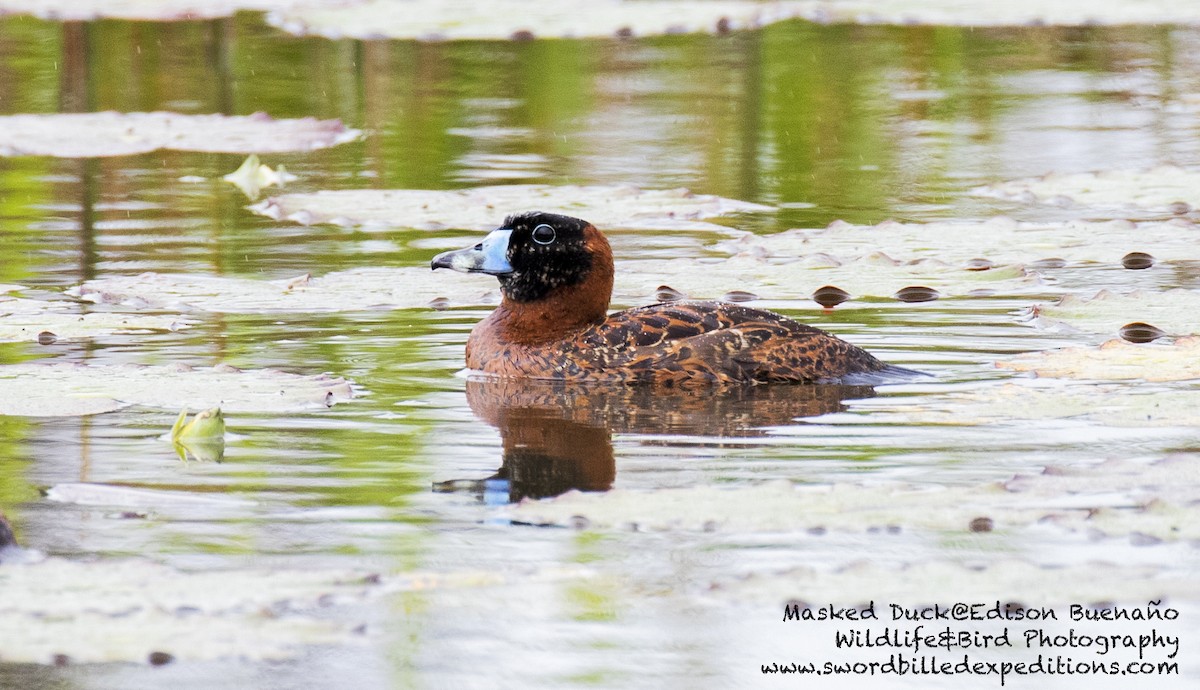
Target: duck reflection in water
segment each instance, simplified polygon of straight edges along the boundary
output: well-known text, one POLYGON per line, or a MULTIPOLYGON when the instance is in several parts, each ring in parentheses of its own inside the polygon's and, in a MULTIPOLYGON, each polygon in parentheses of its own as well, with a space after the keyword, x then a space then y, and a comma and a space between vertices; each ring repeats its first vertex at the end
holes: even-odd
POLYGON ((765 435, 764 427, 785 425, 796 419, 845 410, 844 400, 874 397, 873 387, 849 385, 736 386, 712 388, 661 390, 653 387, 612 384, 587 384, 527 379, 472 378, 466 384, 467 401, 475 415, 500 431, 502 442, 502 465, 492 477, 482 480, 454 480, 436 483, 435 491, 474 493, 487 502, 515 502, 525 498, 548 498, 570 490, 603 491, 611 488, 617 476, 611 434, 694 435, 724 439, 748 438, 765 435))
POLYGON ((0 562, 5 559, 6 552, 16 549, 17 543, 10 525, 2 512, 0 514, 0 562))

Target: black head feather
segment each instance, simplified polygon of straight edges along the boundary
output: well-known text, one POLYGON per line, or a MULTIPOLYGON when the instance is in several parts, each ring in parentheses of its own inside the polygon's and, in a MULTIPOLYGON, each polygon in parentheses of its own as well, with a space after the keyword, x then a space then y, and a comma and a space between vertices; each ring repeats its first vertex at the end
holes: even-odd
POLYGON ((594 261, 586 245, 585 231, 590 223, 577 218, 545 212, 527 212, 507 217, 501 229, 511 230, 506 258, 513 269, 512 273, 499 277, 502 291, 508 299, 518 302, 531 302, 544 298, 553 290, 578 284, 586 278, 594 261))

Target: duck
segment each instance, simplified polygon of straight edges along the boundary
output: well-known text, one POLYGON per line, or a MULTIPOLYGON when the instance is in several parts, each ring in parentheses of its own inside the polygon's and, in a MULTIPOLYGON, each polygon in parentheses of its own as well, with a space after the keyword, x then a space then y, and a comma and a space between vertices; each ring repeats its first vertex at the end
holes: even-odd
POLYGON ((476 245, 437 254, 430 267, 497 277, 502 297, 499 306, 473 328, 466 343, 466 368, 492 377, 689 387, 715 384, 872 383, 894 376, 918 373, 885 363, 864 350, 833 335, 771 311, 720 301, 670 301, 609 313, 614 277, 614 257, 607 238, 589 221, 554 213, 534 211, 509 216, 476 245))

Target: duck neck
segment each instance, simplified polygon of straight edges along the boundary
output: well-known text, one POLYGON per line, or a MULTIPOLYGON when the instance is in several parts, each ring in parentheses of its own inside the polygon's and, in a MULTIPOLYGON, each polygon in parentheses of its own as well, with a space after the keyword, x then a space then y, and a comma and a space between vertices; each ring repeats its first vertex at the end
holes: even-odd
POLYGON ((611 252, 599 252, 593 255, 593 263, 583 282, 557 289, 543 298, 534 301, 522 302, 505 297, 489 319, 499 331, 501 338, 508 342, 525 345, 538 345, 562 340, 606 319, 613 285, 613 266, 611 252))

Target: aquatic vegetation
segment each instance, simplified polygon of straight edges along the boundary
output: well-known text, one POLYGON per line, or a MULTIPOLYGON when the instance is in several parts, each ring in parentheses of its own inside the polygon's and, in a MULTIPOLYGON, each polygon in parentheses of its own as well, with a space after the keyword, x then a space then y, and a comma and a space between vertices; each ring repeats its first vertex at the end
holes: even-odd
POLYGON ((1111 340, 1095 347, 1076 347, 1032 353, 997 362, 996 367, 1021 372, 1030 372, 1040 377, 1071 378, 1101 380, 1138 380, 1150 382, 1182 381, 1200 378, 1200 337, 1190 336, 1177 339, 1173 344, 1135 344, 1119 340, 1111 340))
POLYGON ((1099 0, 1087 3, 1047 3, 1036 0, 1016 0, 1000 3, 983 0, 838 0, 834 2, 818 0, 805 0, 805 18, 831 23, 878 24, 954 26, 1074 26, 1200 23, 1200 11, 1193 6, 1162 0, 1155 2, 1141 2, 1126 0, 1099 0))
POLYGON ((272 370, 239 370, 233 367, 192 368, 185 365, 86 365, 52 361, 0 366, 0 415, 57 416, 77 416, 110 411, 133 405, 172 409, 187 407, 221 407, 228 411, 297 411, 322 408, 353 398, 351 382, 327 375, 305 376, 272 370))
POLYGON ((191 115, 168 112, 110 112, 0 115, 0 156, 50 156, 66 158, 85 158, 129 155, 163 149, 190 151, 238 153, 272 153, 310 150, 335 146, 359 138, 362 132, 345 127, 339 120, 319 120, 311 118, 277 120, 261 112, 244 117, 215 114, 191 115))
POLYGON ((731 1, 649 0, 563 1, 551 4, 517 0, 481 4, 463 0, 396 3, 385 0, 371 0, 345 9, 300 7, 273 11, 267 16, 270 23, 292 33, 336 38, 446 40, 624 37, 703 32, 718 33, 757 27, 791 18, 801 18, 824 23, 961 25, 968 26, 1144 24, 1200 23, 1200 12, 1177 3, 1110 0, 1083 5, 1038 3, 1034 0, 1000 3, 935 0, 799 0, 764 3, 731 1))
POLYGON ((116 0, 0 0, 0 15, 13 14, 26 14, 48 20, 67 21, 90 21, 100 19, 121 19, 151 21, 184 21, 228 17, 240 11, 262 11, 291 8, 298 5, 309 7, 316 5, 344 6, 353 0, 116 0))
MULTIPOLYGON (((1155 567, 1099 561, 1048 568, 1014 556, 979 565, 943 560, 918 561, 898 567, 885 563, 862 561, 833 569, 802 567, 724 579, 714 583, 705 596, 710 599, 779 604, 793 600, 855 606, 874 600, 880 608, 883 602, 920 602, 927 604, 946 602, 950 592, 954 601, 1012 603, 1016 607, 1062 607, 1083 602, 1141 603, 1166 597, 1200 598, 1200 586, 1194 578, 1161 576, 1155 567)), ((879 610, 881 617, 890 618, 890 611, 879 610)))
POLYGON ((1032 326, 1048 329, 1065 329, 1081 332, 1116 336, 1127 324, 1142 322, 1171 335, 1192 335, 1200 333, 1200 321, 1197 317, 1200 309, 1200 292, 1188 289, 1177 288, 1159 292, 1141 290, 1125 293, 1103 290, 1091 295, 1070 294, 1054 303, 1040 304, 1030 308, 1023 316, 1032 326))
POLYGON ((1174 456, 1154 463, 1118 461, 1034 475, 1019 475, 1008 482, 932 488, 902 483, 795 486, 783 480, 751 486, 726 487, 704 486, 651 490, 612 490, 605 493, 569 492, 551 499, 527 500, 503 510, 505 516, 519 523, 566 526, 579 522, 594 530, 672 531, 741 534, 780 532, 859 533, 881 530, 893 534, 911 530, 938 533, 972 533, 971 522, 981 514, 990 517, 996 529, 1012 533, 1036 525, 1052 525, 1069 533, 1099 530, 1111 537, 1150 533, 1161 539, 1192 539, 1200 537, 1200 481, 1190 481, 1200 470, 1188 457, 1174 456), (1093 518, 1101 508, 1109 512, 1102 525, 1093 518), (1059 500, 1065 493, 1076 497, 1070 502, 1059 500))
POLYGON ((851 407, 860 413, 869 412, 877 418, 895 424, 954 426, 988 426, 1021 422, 1031 425, 1042 425, 1058 420, 1084 421, 1116 428, 1157 428, 1151 436, 1161 439, 1166 447, 1175 442, 1174 437, 1162 431, 1167 428, 1184 429, 1200 426, 1200 391, 1188 389, 1168 390, 1157 388, 1141 391, 1115 383, 1082 383, 1066 385, 1061 380, 1050 384, 1034 379, 1020 379, 998 384, 928 396, 903 404, 876 408, 856 401, 851 407))
POLYGON ((362 637, 354 632, 355 623, 317 614, 335 601, 356 601, 379 589, 378 581, 359 573, 331 570, 241 570, 189 573, 144 560, 82 562, 51 557, 36 563, 4 565, 0 602, 0 638, 5 640, 2 661, 49 664, 64 658, 68 663, 125 662, 153 663, 152 654, 167 654, 178 660, 203 660, 230 657, 254 660, 291 658, 313 644, 351 644, 362 637))
POLYGON ((345 312, 384 308, 426 308, 439 298, 457 306, 495 303, 499 299, 494 284, 449 285, 431 280, 428 269, 415 267, 398 268, 364 268, 339 271, 316 277, 307 274, 289 279, 273 281, 200 275, 146 273, 134 276, 116 276, 89 281, 68 290, 68 294, 111 307, 166 309, 196 309, 214 312, 239 313, 274 312, 345 312))
MULTIPOLYGON (((347 312, 381 308, 406 309, 496 305, 500 295, 494 281, 431 279, 427 269, 415 267, 395 268, 361 268, 275 281, 195 275, 149 273, 96 279, 71 288, 67 293, 111 308, 184 310, 191 309, 231 313, 282 312, 347 312)), ((1017 268, 983 272, 966 272, 938 262, 925 262, 917 266, 865 261, 808 271, 802 262, 778 263, 743 257, 733 257, 702 264, 704 270, 669 259, 641 259, 622 261, 612 293, 614 305, 634 306, 679 298, 718 299, 751 283, 760 299, 806 299, 827 281, 847 290, 851 298, 869 296, 889 297, 906 287, 921 283, 951 295, 964 296, 981 289, 1007 294, 1042 294, 1052 291, 1038 276, 1017 268)))
POLYGON ((1103 211, 1109 217, 1122 218, 1127 214, 1152 212, 1167 215, 1184 215, 1200 205, 1200 171, 1173 166, 1161 166, 1147 170, 1127 170, 1119 169, 1077 174, 1063 174, 1051 173, 1041 177, 1016 180, 990 185, 976 189, 975 194, 1028 203, 1049 204, 1076 208, 1094 218, 1103 211))
POLYGON ((225 441, 225 426, 223 414, 219 406, 199 412, 191 421, 187 421, 187 412, 186 408, 181 411, 169 434, 173 446, 181 460, 187 461, 189 455, 203 461, 219 461, 223 457, 225 441))
POLYGON ((0 639, 6 640, 2 661, 52 665, 111 662, 158 663, 228 659, 245 661, 284 660, 305 654, 315 645, 357 645, 372 642, 371 631, 383 623, 378 612, 388 610, 382 597, 393 593, 479 590, 485 597, 540 583, 585 582, 594 574, 579 566, 550 566, 516 572, 470 569, 447 573, 417 571, 394 574, 332 568, 300 569, 230 569, 190 573, 142 559, 81 561, 48 557, 28 563, 6 564, 0 574, 0 639))
POLYGON ((716 299, 731 289, 751 287, 761 299, 811 299, 819 304, 823 301, 839 304, 849 299, 868 297, 893 299, 897 293, 925 298, 932 297, 929 290, 948 296, 969 296, 982 290, 994 294, 1044 294, 1056 290, 1044 282, 1040 275, 1016 265, 985 272, 968 271, 959 266, 934 259, 903 263, 880 253, 845 260, 824 254, 778 259, 745 253, 727 258, 708 258, 700 264, 704 270, 669 260, 648 259, 621 262, 613 298, 625 301, 654 294, 653 285, 666 282, 681 295, 692 298, 716 299), (847 294, 834 303, 829 287, 847 294), (922 286, 922 291, 905 290, 922 286))
POLYGON ((256 154, 251 154, 235 172, 226 175, 221 178, 233 184, 243 191, 250 200, 257 200, 262 190, 267 187, 274 186, 284 186, 287 182, 295 180, 296 176, 289 174, 282 165, 273 170, 269 166, 262 164, 256 154))
POLYGON ((306 225, 322 223, 373 230, 401 227, 428 230, 439 230, 448 228, 490 230, 507 215, 535 209, 587 217, 604 229, 662 229, 731 231, 726 227, 706 222, 702 219, 738 213, 773 211, 773 207, 691 192, 685 189, 645 190, 629 185, 499 185, 456 190, 329 190, 306 194, 291 194, 273 197, 249 208, 255 212, 278 220, 286 219, 306 225))
MULTIPOLYGON (((25 283, 0 300, 0 323, 16 325, 0 365, 36 359, 55 365, 0 385, 0 403, 52 415, 114 411, 85 418, 0 416, 0 500, 25 548, 0 552, 0 687, 153 688, 185 676, 194 685, 511 685, 610 688, 677 683, 682 668, 710 687, 746 684, 747 661, 848 653, 777 622, 782 602, 919 605, 954 599, 1061 605, 1166 596, 1185 613, 1170 631, 1190 640, 1200 628, 1196 578, 1198 379, 1044 377, 994 364, 1045 365, 1038 352, 1071 347, 1070 366, 1113 337, 1153 341, 1131 346, 1116 372, 1191 372, 1178 340, 1195 332, 1200 279, 1196 203, 1163 191, 1160 206, 1089 200, 1079 190, 1006 198, 973 194, 975 186, 1057 170, 1151 169, 1173 159, 1189 175, 1200 163, 1195 133, 1200 32, 1185 26, 1002 29, 825 26, 795 20, 744 33, 732 14, 696 27, 722 35, 647 37, 654 26, 588 24, 631 39, 551 40, 537 17, 576 4, 530 3, 529 10, 487 19, 501 40, 433 42, 291 38, 252 14, 195 23, 1 21, 6 112, 129 109, 333 118, 370 133, 363 142, 309 153, 265 154, 242 169, 243 181, 285 201, 277 219, 257 216, 223 178, 251 153, 160 152, 105 159, 7 158, 0 180, 0 283, 25 283), (545 201, 591 204, 620 261, 615 307, 714 297, 784 312, 932 376, 873 388, 759 387, 704 396, 524 386, 477 380, 460 371, 468 329, 498 297, 492 278, 430 274, 428 258, 545 201), (182 408, 220 407, 230 431, 227 461, 179 462, 165 433, 182 408), (221 362, 307 374, 328 370, 360 382, 371 393, 327 410, 321 381, 217 382, 175 366, 221 362), (39 549, 79 563, 70 573, 9 577, 8 569, 39 549), (103 570, 131 553, 159 561, 140 571, 180 597, 103 570), (558 200, 518 187, 475 195, 463 186, 570 182, 558 200), (373 189, 330 209, 288 193, 373 189), (303 174, 301 186, 264 187, 278 163, 303 174), (295 579, 336 573, 345 580, 290 596, 295 579), (372 210, 389 188, 420 195, 372 210), (247 578, 254 591, 226 605, 224 595, 247 578), (704 193, 761 204, 734 207, 704 193), (124 363, 156 365, 144 378, 124 363)), ((822 0, 804 4, 826 21, 924 21, 938 13, 963 21, 1192 12, 1179 1, 985 6, 983 2, 822 0)), ((179 0, 45 0, 46 11, 175 13, 179 0)), ((220 444, 188 416, 178 431, 220 444)), ((388 11, 416 14, 427 0, 395 1, 388 11)), ((991 657, 1030 662, 1032 648, 991 657)), ((93 136, 123 146, 121 127, 93 136)), ((239 0, 215 0, 199 10, 217 12, 239 0)), ((669 20, 683 27, 697 19, 690 9, 669 20)))
POLYGON ((596 3, 583 0, 559 0, 551 4, 524 0, 503 0, 481 3, 464 0, 424 0, 402 3, 373 0, 346 8, 299 8, 270 12, 268 22, 294 34, 324 36, 334 38, 445 40, 617 37, 626 37, 705 32, 720 33, 757 27, 798 16, 813 9, 809 4, 793 2, 756 3, 737 0, 604 0, 596 3))
POLYGON ((81 312, 78 305, 65 301, 37 300, 0 295, 0 342, 36 341, 44 343, 85 338, 116 333, 142 333, 154 331, 175 331, 189 328, 196 322, 180 315, 136 314, 95 311, 81 312))
POLYGON ((191 492, 78 482, 57 484, 46 490, 46 498, 54 502, 75 505, 133 509, 139 511, 160 511, 189 506, 203 506, 216 509, 227 508, 244 508, 256 506, 258 502, 247 498, 225 494, 199 494, 191 492))
POLYGON ((889 221, 870 226, 850 224, 838 221, 820 229, 795 229, 772 235, 747 235, 717 243, 716 248, 729 253, 775 259, 809 258, 813 262, 823 257, 832 264, 882 255, 902 264, 929 261, 943 267, 981 273, 980 279, 1000 267, 1022 267, 1036 271, 1051 267, 1037 262, 1053 258, 1065 263, 1096 263, 1120 266, 1125 255, 1132 252, 1149 253, 1160 263, 1196 259, 1196 228, 1189 219, 1137 222, 1121 219, 1109 221, 1021 222, 1002 216, 980 221, 939 221, 924 223, 901 223, 889 221))

